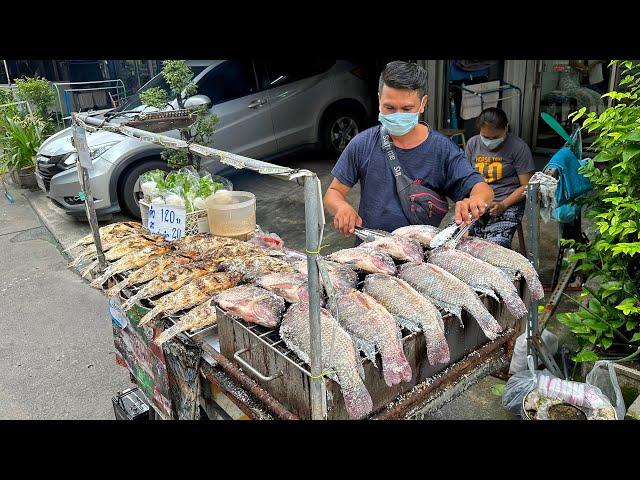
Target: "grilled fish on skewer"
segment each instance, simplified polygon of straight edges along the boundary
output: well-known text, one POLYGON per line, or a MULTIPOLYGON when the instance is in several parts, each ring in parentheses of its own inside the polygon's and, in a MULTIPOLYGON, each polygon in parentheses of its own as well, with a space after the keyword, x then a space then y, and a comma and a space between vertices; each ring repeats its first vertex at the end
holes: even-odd
POLYGON ((274 272, 293 272, 293 269, 289 263, 276 257, 265 255, 247 255, 247 256, 227 258, 220 258, 219 270, 224 271, 236 272, 243 275, 243 281, 248 282, 253 282, 257 277, 274 272))
POLYGON ((457 249, 467 253, 481 260, 505 271, 508 275, 513 276, 518 273, 522 274, 534 300, 541 300, 544 296, 544 290, 535 269, 528 259, 517 252, 485 240, 475 237, 463 237, 458 244, 457 249))
POLYGON ((215 302, 224 310, 228 313, 239 317, 248 322, 272 328, 278 326, 285 308, 285 304, 283 299, 271 292, 259 287, 244 285, 240 285, 222 292, 214 297, 215 302))
POLYGON ((353 268, 357 268, 369 273, 383 273, 395 275, 396 271, 395 264, 390 256, 383 252, 362 247, 350 248, 337 251, 328 256, 326 259, 347 265, 353 268))
POLYGON ((171 314, 200 304, 216 293, 236 286, 241 278, 238 274, 226 272, 214 272, 202 276, 191 281, 177 290, 162 297, 153 308, 142 317, 139 325, 145 325, 157 317, 162 314, 171 314))
POLYGON ((431 263, 424 263, 418 264, 408 263, 401 266, 399 276, 419 292, 424 295, 433 303, 460 318, 462 309, 466 309, 478 323, 487 338, 494 340, 502 328, 496 320, 487 310, 482 302, 473 290, 465 283, 447 271, 431 263))
POLYGON ((99 288, 113 275, 129 270, 140 268, 155 258, 164 255, 170 251, 170 246, 155 246, 146 247, 141 250, 132 252, 128 254, 109 266, 103 274, 91 283, 92 287, 99 288))
POLYGON ((156 338, 155 343, 161 345, 182 332, 187 331, 192 331, 212 325, 217 323, 216 306, 211 304, 211 297, 204 302, 191 310, 180 319, 176 324, 165 330, 156 338))
MULTIPOLYGON (((100 236, 103 243, 110 237, 118 234, 127 232, 131 233, 140 231, 144 227, 139 222, 120 222, 100 227, 99 230, 100 236)), ((82 245, 86 245, 93 244, 94 241, 93 234, 88 234, 80 239, 71 246, 64 250, 66 252, 82 245)))
POLYGON ((518 292, 511 279, 501 270, 460 250, 441 247, 431 251, 429 255, 429 262, 439 266, 448 271, 474 289, 482 293, 486 293, 495 298, 494 291, 498 294, 511 314, 518 319, 524 317, 527 312, 526 307, 519 296, 518 292))
POLYGON ((370 274, 365 278, 363 290, 389 311, 400 325, 412 331, 422 330, 426 341, 429 364, 446 363, 450 362, 450 351, 445 337, 443 320, 439 311, 426 297, 422 295, 402 279, 384 274, 370 274))
MULTIPOLYGON (((360 357, 351 337, 330 314, 326 309, 321 308, 320 314, 322 345, 322 371, 339 384, 345 403, 346 409, 351 419, 360 419, 369 415, 373 408, 372 399, 363 382, 364 373, 360 357)), ((280 336, 288 347, 305 363, 310 364, 310 343, 309 310, 308 304, 300 303, 291 306, 285 314, 279 330, 280 336)))

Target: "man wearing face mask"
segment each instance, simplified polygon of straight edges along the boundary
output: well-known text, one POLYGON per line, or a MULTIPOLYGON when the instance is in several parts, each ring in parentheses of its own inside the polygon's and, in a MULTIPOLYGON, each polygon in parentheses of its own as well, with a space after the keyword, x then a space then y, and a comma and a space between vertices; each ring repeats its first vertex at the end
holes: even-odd
POLYGON ((474 170, 462 151, 449 139, 418 120, 426 107, 427 71, 413 63, 396 61, 388 64, 380 76, 379 85, 379 125, 361 132, 351 140, 341 155, 332 171, 334 178, 324 197, 325 206, 334 217, 334 227, 345 235, 353 234, 356 226, 392 231, 403 226, 420 223, 438 225, 448 207, 445 196, 455 201, 455 221, 459 224, 482 216, 493 198, 493 191, 478 172, 474 170), (361 196, 358 214, 345 199, 347 193, 358 181, 361 186, 361 196))
POLYGON ((524 141, 517 137, 508 133, 508 120, 504 111, 498 108, 486 108, 478 118, 477 123, 480 133, 469 140, 466 146, 466 154, 471 163, 484 177, 495 193, 494 199, 489 210, 490 218, 488 222, 478 222, 471 227, 470 233, 510 249, 514 233, 524 214, 525 204, 524 192, 529 180, 535 171, 535 167, 530 149, 524 141))

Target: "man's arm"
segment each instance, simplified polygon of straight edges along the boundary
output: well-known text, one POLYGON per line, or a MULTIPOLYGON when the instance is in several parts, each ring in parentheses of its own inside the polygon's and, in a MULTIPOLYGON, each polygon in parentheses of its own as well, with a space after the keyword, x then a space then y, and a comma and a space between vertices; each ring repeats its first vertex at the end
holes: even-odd
POLYGON ((352 235, 355 231, 355 226, 362 226, 362 220, 354 209, 346 200, 346 195, 349 191, 351 187, 343 184, 334 177, 324 197, 324 204, 329 212, 334 216, 334 227, 346 236, 352 235))
POLYGON ((466 223, 471 223, 472 219, 476 219, 483 215, 493 199, 494 195, 493 189, 485 182, 477 182, 470 191, 469 197, 456 202, 455 209, 455 221, 457 224, 466 223), (471 218, 469 216, 471 213, 471 218))

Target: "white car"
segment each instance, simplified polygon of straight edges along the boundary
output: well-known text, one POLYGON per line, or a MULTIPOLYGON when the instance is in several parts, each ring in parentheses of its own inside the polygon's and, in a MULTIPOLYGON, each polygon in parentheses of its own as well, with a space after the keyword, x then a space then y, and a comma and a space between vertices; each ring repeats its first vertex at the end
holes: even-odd
MULTIPOLYGON (((209 104, 211 112, 220 117, 213 136, 213 145, 218 149, 257 159, 270 160, 298 149, 322 146, 335 155, 342 151, 350 140, 367 125, 372 109, 372 102, 360 68, 352 62, 340 60, 314 60, 298 63, 294 61, 244 60, 226 60, 187 61, 199 90, 191 102, 209 104)), ((86 134, 93 161, 90 177, 95 206, 99 214, 123 211, 135 217, 140 218, 138 202, 139 176, 150 170, 168 167, 159 157, 163 147, 105 131, 86 134)), ((67 128, 48 138, 38 150, 36 176, 39 184, 53 202, 70 214, 85 215, 84 203, 78 196, 80 187, 75 166, 76 154, 71 144, 71 129, 67 128)), ((137 94, 114 111, 144 110, 150 108, 141 104, 137 94)), ((158 74, 142 87, 140 91, 153 87, 169 89, 162 75, 158 74)), ((201 166, 214 174, 223 167, 219 162, 204 159, 201 166)), ((179 132, 174 130, 164 134, 178 138, 179 132)), ((128 118, 123 115, 112 120, 124 122, 128 118)))

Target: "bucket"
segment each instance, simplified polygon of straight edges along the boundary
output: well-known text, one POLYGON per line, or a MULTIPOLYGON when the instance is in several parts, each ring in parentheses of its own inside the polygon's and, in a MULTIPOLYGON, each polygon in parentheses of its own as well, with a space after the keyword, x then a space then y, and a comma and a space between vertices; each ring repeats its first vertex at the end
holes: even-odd
POLYGON ((249 234, 255 230, 256 226, 256 204, 255 195, 250 192, 221 190, 206 198, 209 228, 212 235, 234 238, 241 240, 246 240, 249 234))

